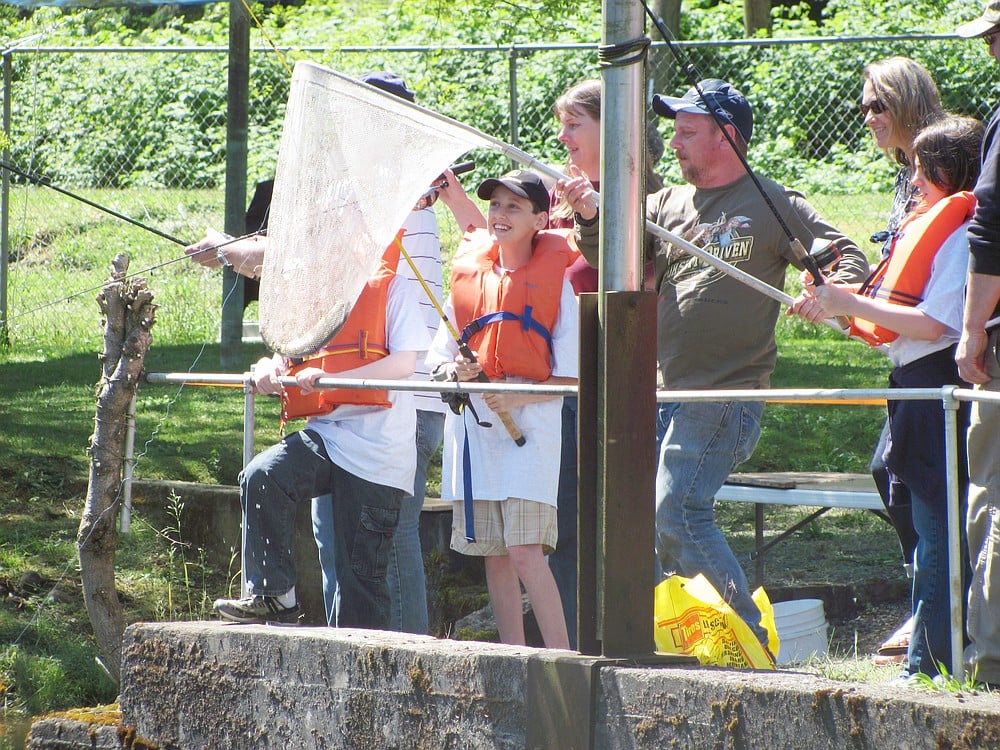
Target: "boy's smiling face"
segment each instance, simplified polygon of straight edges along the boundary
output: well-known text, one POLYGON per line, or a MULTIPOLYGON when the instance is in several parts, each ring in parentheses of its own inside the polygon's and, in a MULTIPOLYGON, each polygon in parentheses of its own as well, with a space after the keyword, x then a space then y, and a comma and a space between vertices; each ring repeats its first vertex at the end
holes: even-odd
POLYGON ((546 227, 548 222, 547 212, 534 213, 531 200, 517 195, 505 187, 497 186, 490 197, 487 218, 487 226, 492 237, 503 245, 515 245, 522 242, 530 242, 536 232, 546 227))

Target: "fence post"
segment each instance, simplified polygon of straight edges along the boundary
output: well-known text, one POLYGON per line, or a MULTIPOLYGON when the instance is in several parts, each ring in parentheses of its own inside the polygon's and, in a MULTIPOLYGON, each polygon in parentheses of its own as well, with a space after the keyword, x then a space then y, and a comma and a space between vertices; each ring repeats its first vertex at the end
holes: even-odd
MULTIPOLYGON (((518 52, 513 44, 508 51, 509 89, 509 102, 510 144, 516 147, 520 147, 519 138, 518 103, 517 80, 518 71, 517 62, 518 52)), ((515 161, 511 160, 511 168, 518 167, 515 161)))
POLYGON ((958 431, 958 416, 959 402, 953 395, 958 386, 945 386, 942 390, 942 403, 944 411, 945 429, 946 464, 945 468, 948 534, 951 652, 952 674, 961 684, 965 678, 965 667, 963 661, 963 622, 964 594, 962 584, 963 568, 961 533, 965 520, 961 512, 961 496, 959 488, 959 458, 958 441, 965 438, 958 431))
MULTIPOLYGON (((248 112, 249 88, 249 16, 240 0, 230 0, 229 45, 229 60, 227 114, 225 215, 225 231, 235 236, 243 235, 245 228, 248 112)), ((223 285, 222 318, 220 336, 220 358, 223 366, 230 367, 241 364, 242 325, 244 289, 243 277, 225 268, 222 275, 223 285)))
MULTIPOLYGON (((10 252, 9 239, 9 191, 10 183, 8 170, 2 169, 0 173, 0 348, 9 345, 8 312, 7 290, 8 286, 8 260, 10 252)), ((9 138, 11 130, 11 119, 12 53, 8 52, 3 55, 3 92, 2 115, 2 133, 9 138)), ((2 154, 4 161, 9 162, 10 152, 8 148, 4 148, 2 154)))

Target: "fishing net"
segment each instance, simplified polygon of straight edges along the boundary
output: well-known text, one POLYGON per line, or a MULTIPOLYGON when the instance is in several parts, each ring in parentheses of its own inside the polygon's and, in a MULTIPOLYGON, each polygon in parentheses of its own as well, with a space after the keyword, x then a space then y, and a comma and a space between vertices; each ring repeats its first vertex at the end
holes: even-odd
POLYGON ((436 177, 462 154, 474 148, 496 145, 479 132, 368 85, 307 61, 296 63, 280 143, 259 302, 261 337, 271 349, 287 356, 303 356, 319 349, 340 330, 361 290, 413 206, 436 177))

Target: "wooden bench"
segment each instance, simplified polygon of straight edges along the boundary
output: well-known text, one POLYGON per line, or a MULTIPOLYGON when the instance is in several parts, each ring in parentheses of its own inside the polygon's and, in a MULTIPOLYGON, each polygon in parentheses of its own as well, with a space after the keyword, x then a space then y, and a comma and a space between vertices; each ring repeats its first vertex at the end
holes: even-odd
MULTIPOLYGON (((769 550, 789 536, 834 508, 873 511, 889 523, 883 504, 870 475, 835 473, 786 472, 782 473, 734 473, 716 494, 716 501, 751 503, 755 506, 755 543, 750 558, 754 561, 757 584, 763 584, 765 555, 769 550), (765 506, 774 504, 815 507, 815 511, 765 542, 765 506)), ((421 522, 425 550, 440 547, 447 550, 449 545, 451 503, 434 498, 426 498, 423 506, 421 522), (447 513, 447 517, 440 518, 441 513, 447 513)))
POLYGON ((716 495, 716 501, 753 503, 755 507, 755 543, 751 558, 755 563, 755 572, 758 584, 763 583, 766 552, 795 532, 834 508, 841 508, 873 511, 889 523, 884 506, 870 475, 856 474, 790 472, 786 473, 744 473, 731 475, 716 495), (765 506, 774 504, 816 507, 815 511, 769 540, 764 539, 765 521, 764 514, 765 506))

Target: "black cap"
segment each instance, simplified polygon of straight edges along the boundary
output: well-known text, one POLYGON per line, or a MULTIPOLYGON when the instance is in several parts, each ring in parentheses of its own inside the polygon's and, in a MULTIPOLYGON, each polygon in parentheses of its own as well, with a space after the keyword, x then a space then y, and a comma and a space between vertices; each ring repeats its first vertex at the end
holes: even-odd
POLYGON ((390 72, 381 71, 379 72, 371 72, 360 76, 359 80, 410 102, 415 102, 415 93, 407 88, 404 80, 399 76, 390 72))
POLYGON ((484 200, 489 200, 497 186, 503 186, 515 194, 531 201, 536 213, 548 211, 550 206, 550 198, 549 193, 539 175, 529 170, 515 170, 505 174, 499 178, 490 178, 481 183, 477 190, 478 197, 484 200))
POLYGON ((658 115, 673 118, 680 112, 709 115, 709 105, 723 121, 733 124, 745 142, 750 143, 753 130, 753 116, 751 107, 743 94, 729 83, 718 79, 707 79, 700 82, 697 87, 692 87, 680 98, 655 95, 652 100, 652 108, 658 115), (699 87, 704 94, 705 100, 698 93, 699 87))

